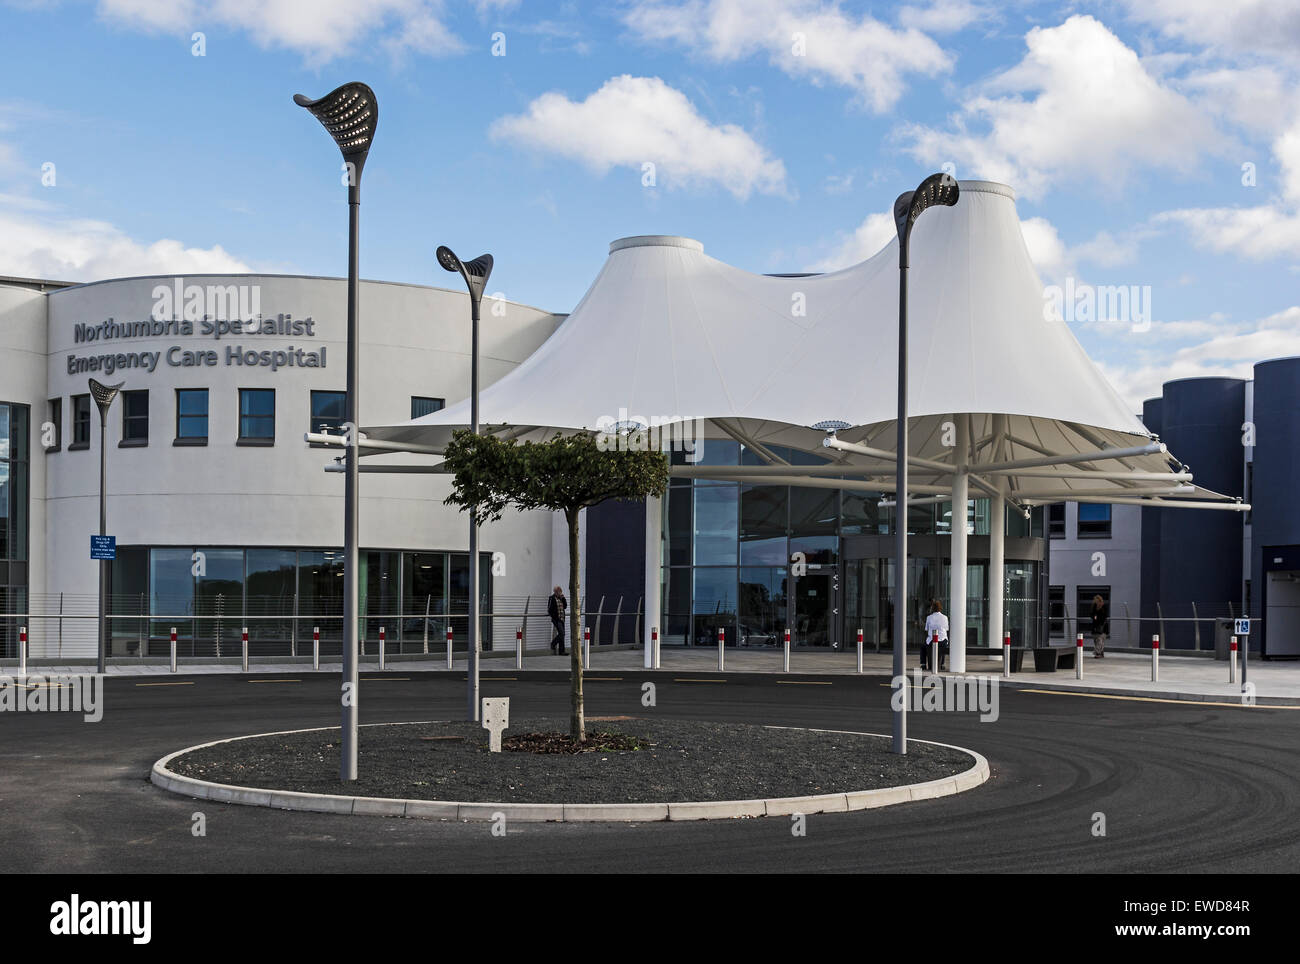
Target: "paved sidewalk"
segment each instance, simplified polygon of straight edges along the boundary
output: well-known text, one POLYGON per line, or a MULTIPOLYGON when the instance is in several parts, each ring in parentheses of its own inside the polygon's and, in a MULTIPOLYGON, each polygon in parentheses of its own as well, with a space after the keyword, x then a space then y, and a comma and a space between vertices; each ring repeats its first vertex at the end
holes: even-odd
MULTIPOLYGON (((1013 674, 1007 682, 1019 688, 1129 695, 1186 700, 1241 701, 1240 666, 1237 684, 1227 683, 1227 662, 1161 653, 1159 682, 1152 682, 1150 656, 1114 653, 1096 660, 1086 651, 1083 663, 1084 680, 1076 680, 1073 668, 1044 673, 1035 672, 1027 653, 1022 672, 1013 674)), ((1256 658, 1250 662, 1248 678, 1259 701, 1300 705, 1300 661, 1266 661, 1256 658)), ((791 675, 806 676, 855 675, 855 653, 851 652, 794 651, 791 657, 791 675)), ((570 659, 535 650, 528 652, 523 671, 516 669, 514 657, 489 656, 481 661, 482 673, 496 677, 539 672, 567 672, 570 659)), ((717 672, 716 648, 664 648, 661 652, 661 673, 708 674, 717 672)), ((729 673, 761 673, 781 675, 782 653, 776 648, 726 650, 725 670, 729 673)), ((588 672, 593 676, 653 672, 644 669, 641 650, 603 651, 596 647, 588 672)), ((305 662, 252 662, 250 673, 298 676, 311 673, 340 674, 340 662, 323 662, 318 672, 305 662)), ((424 657, 389 657, 387 673, 446 672, 445 655, 424 657)), ((143 662, 108 666, 109 676, 170 677, 167 663, 143 662)), ((238 662, 181 664, 177 675, 240 674, 238 662)), ((891 654, 868 652, 864 657, 864 673, 888 676, 892 671, 891 654)), ((968 659, 967 673, 1002 675, 1001 657, 968 659)), ((91 668, 85 665, 32 665, 30 674, 85 673, 91 668)), ((362 660, 362 673, 378 672, 378 658, 369 654, 362 660)), ((456 658, 452 671, 462 675, 467 667, 463 656, 456 658)), ((0 675, 17 673, 15 665, 0 666, 0 675)), ((916 665, 916 654, 909 654, 909 674, 916 665)))

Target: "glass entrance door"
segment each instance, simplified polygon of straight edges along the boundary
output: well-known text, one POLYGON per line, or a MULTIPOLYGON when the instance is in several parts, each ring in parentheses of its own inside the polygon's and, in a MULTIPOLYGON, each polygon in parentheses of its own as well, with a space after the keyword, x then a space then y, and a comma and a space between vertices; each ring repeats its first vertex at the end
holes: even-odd
POLYGON ((836 580, 830 566, 819 572, 810 566, 807 573, 794 579, 795 587, 792 626, 792 645, 828 646, 837 641, 835 611, 837 604, 836 580))

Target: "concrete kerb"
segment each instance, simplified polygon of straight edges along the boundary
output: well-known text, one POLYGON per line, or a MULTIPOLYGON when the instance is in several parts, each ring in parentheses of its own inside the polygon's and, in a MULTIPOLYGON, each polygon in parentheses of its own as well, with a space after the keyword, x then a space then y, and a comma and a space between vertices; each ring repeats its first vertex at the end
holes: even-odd
POLYGON ((1111 696, 1141 699, 1222 705, 1231 707, 1252 706, 1256 708, 1283 708, 1300 706, 1300 697, 1270 696, 1254 696, 1254 704, 1244 704, 1239 694, 1156 690, 1147 690, 1138 688, 1100 685, 1076 685, 1072 680, 1068 682, 1057 682, 1050 678, 1052 674, 1045 674, 1042 680, 1021 679, 998 679, 1002 686, 1020 690, 1050 690, 1054 693, 1087 696, 1111 696))
MULTIPOLYGON (((338 727, 318 727, 227 738, 184 748, 161 758, 152 767, 150 781, 159 788, 185 796, 223 803, 308 812, 488 822, 502 816, 509 822, 651 822, 743 818, 857 811, 946 796, 975 788, 990 779, 988 761, 978 752, 952 745, 918 740, 908 741, 959 750, 974 758, 974 765, 960 774, 917 784, 832 794, 752 800, 595 804, 459 802, 322 794, 267 788, 242 787, 201 780, 177 773, 167 766, 178 757, 216 745, 261 737, 338 730, 338 727)), ((772 729, 793 729, 887 738, 884 734, 776 726, 772 729)), ((369 726, 420 725, 438 720, 364 725, 369 726)))

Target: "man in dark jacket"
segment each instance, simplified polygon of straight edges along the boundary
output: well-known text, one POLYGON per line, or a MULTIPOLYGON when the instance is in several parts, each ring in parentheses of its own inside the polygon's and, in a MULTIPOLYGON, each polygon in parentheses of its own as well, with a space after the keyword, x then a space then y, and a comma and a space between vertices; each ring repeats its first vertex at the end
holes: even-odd
POLYGON ((1091 629, 1094 645, 1094 658, 1104 658, 1104 647, 1109 631, 1109 616, 1108 605, 1101 595, 1094 595, 1091 613, 1091 629))
POLYGON ((566 655, 564 640, 564 619, 567 608, 567 601, 560 586, 557 585, 548 601, 547 611, 555 631, 551 644, 551 651, 560 655, 566 655))

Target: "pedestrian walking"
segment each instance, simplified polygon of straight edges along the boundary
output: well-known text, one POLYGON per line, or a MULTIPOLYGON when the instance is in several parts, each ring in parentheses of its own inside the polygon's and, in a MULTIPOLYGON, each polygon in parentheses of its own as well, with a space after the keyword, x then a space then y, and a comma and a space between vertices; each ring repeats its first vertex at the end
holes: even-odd
POLYGON ((561 588, 558 584, 554 588, 552 596, 548 600, 547 611, 554 629, 554 634, 551 643, 551 650, 553 654, 566 655, 564 631, 564 619, 567 608, 567 601, 561 588))
POLYGON ((1094 647, 1094 658, 1104 658, 1104 649, 1106 640, 1109 633, 1109 612, 1108 605, 1101 595, 1094 595, 1091 613, 1091 630, 1094 647))
POLYGON ((922 670, 931 670, 936 664, 942 670, 943 656, 947 649, 949 626, 948 617, 943 613, 938 599, 932 599, 930 606, 930 612, 925 621, 925 640, 922 646, 922 670), (937 648, 933 642, 937 637, 938 643, 937 648))

